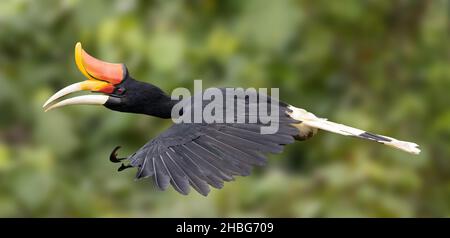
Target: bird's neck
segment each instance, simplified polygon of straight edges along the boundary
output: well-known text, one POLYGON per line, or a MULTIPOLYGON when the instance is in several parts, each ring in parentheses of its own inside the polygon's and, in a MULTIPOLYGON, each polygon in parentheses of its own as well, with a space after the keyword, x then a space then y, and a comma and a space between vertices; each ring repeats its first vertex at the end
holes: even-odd
POLYGON ((172 100, 168 95, 164 93, 156 97, 154 101, 150 102, 151 106, 147 107, 146 106, 144 112, 142 113, 152 116, 154 116, 166 119, 171 119, 172 109, 174 106, 178 101, 172 100))

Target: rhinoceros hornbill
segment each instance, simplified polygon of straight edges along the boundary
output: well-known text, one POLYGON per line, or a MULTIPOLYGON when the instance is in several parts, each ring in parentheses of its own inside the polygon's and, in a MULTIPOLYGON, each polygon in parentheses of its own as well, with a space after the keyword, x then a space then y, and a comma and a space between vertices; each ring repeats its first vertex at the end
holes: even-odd
MULTIPOLYGON (((256 100, 250 100, 249 95, 235 95, 226 99, 222 105, 223 114, 231 114, 232 120, 206 122, 206 120, 175 123, 167 130, 147 143, 132 155, 126 158, 116 158, 118 146, 112 152, 110 158, 112 162, 128 161, 128 165, 122 164, 118 171, 132 167, 137 167, 136 178, 144 178, 152 176, 158 188, 164 190, 171 184, 175 190, 183 194, 188 194, 191 186, 205 197, 210 191, 209 185, 219 189, 223 187, 223 182, 233 180, 235 175, 244 176, 249 175, 253 166, 265 165, 267 153, 280 153, 285 145, 290 144, 297 140, 305 140, 316 134, 318 129, 378 142, 417 155, 420 151, 417 144, 379 135, 319 118, 303 109, 281 102, 270 96, 256 93, 256 100), (249 120, 251 106, 258 106, 264 102, 267 110, 273 103, 277 105, 274 115, 278 115, 275 121, 279 125, 275 133, 261 133, 262 126, 267 126, 267 121, 262 120, 264 116, 260 113, 256 121, 249 120), (239 103, 246 109, 237 113, 235 109, 239 103), (236 113, 227 113, 230 105, 236 105, 231 111, 236 113)), ((124 64, 107 63, 92 57, 83 50, 81 44, 77 43, 75 47, 75 59, 77 67, 87 77, 85 81, 73 84, 59 91, 48 99, 44 106, 46 111, 62 106, 78 104, 90 104, 103 105, 112 110, 123 112, 144 114, 166 119, 174 117, 172 112, 177 103, 183 104, 177 115, 191 115, 196 102, 200 102, 200 106, 204 109, 207 100, 199 94, 186 98, 173 99, 156 86, 133 79, 124 64), (82 90, 86 90, 103 94, 84 95, 71 98, 52 104, 55 100, 68 94, 82 90), (199 101, 194 98, 201 97, 199 101)), ((227 93, 227 89, 221 88, 221 92, 227 93)))

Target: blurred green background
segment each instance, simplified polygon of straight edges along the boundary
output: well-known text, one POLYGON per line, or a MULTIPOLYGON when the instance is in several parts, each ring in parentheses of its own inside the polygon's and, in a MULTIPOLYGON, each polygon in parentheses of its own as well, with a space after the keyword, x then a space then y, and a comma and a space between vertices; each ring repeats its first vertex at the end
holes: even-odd
POLYGON ((55 1, 3 0, 0 4, 0 215, 4 217, 234 217, 448 217, 450 213, 450 120, 449 1, 363 0, 327 1, 321 0, 277 1, 273 0, 227 1, 210 0, 184 1, 55 1), (220 190, 213 189, 206 199, 194 191, 188 196, 181 196, 171 188, 165 192, 158 192, 150 179, 134 181, 135 170, 116 172, 117 166, 107 159, 115 145, 123 145, 120 155, 131 154, 152 138, 170 126, 170 121, 138 115, 116 113, 103 107, 75 106, 44 113, 41 106, 48 97, 62 87, 85 79, 74 64, 74 44, 80 40, 88 52, 103 60, 126 63, 133 76, 137 79, 155 84, 168 92, 179 86, 193 88, 193 79, 203 79, 204 86, 279 87, 282 100, 335 121, 421 144, 422 154, 414 156, 378 144, 322 132, 309 140, 287 146, 284 153, 270 157, 268 166, 254 170, 252 176, 238 178, 220 190))

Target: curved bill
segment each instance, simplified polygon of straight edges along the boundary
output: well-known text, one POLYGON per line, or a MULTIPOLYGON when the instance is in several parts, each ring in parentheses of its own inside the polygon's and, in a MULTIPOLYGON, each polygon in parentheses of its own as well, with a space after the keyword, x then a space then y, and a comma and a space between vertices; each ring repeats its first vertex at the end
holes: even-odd
POLYGON ((68 86, 60 90, 49 98, 44 104, 43 106, 44 108, 54 101, 62 97, 71 93, 84 90, 88 90, 92 91, 109 93, 113 91, 114 87, 106 82, 90 80, 86 80, 86 81, 75 83, 68 86))
POLYGON ((45 112, 49 111, 56 108, 65 106, 70 105, 102 105, 106 103, 109 98, 109 96, 103 95, 81 95, 83 96, 79 96, 72 98, 67 99, 54 104, 45 109, 45 112))
POLYGON ((100 96, 98 95, 77 97, 72 99, 68 99, 48 107, 52 103, 56 100, 62 97, 75 92, 84 90, 109 94, 113 93, 116 85, 121 83, 126 77, 126 68, 124 64, 105 62, 95 58, 82 49, 81 43, 78 42, 75 47, 75 61, 78 68, 88 79, 84 81, 70 85, 60 90, 49 98, 44 104, 43 107, 48 111, 52 109, 66 105, 70 105, 78 103, 81 104, 104 104, 108 96, 100 96))

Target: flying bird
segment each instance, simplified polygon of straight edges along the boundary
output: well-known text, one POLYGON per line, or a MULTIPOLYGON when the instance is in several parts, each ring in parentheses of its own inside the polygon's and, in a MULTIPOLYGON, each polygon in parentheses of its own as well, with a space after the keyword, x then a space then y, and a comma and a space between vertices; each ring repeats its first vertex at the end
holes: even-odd
MULTIPOLYGON (((417 144, 399 140, 386 136, 376 134, 320 118, 305 110, 280 101, 275 98, 259 93, 254 93, 256 100, 250 100, 249 95, 238 95, 224 101, 221 108, 224 120, 222 123, 201 121, 175 123, 160 135, 148 142, 132 155, 124 158, 117 158, 117 146, 110 155, 111 162, 122 163, 119 169, 137 168, 136 178, 153 177, 157 187, 162 190, 166 190, 170 184, 178 192, 185 195, 189 193, 191 187, 206 197, 210 191, 210 186, 219 189, 223 187, 225 181, 233 181, 235 176, 248 176, 254 166, 262 166, 266 164, 268 153, 281 153, 285 145, 293 143, 297 140, 305 140, 315 135, 319 129, 343 135, 373 141, 414 154, 419 154, 420 150, 417 144), (250 121, 251 113, 249 108, 263 105, 268 108, 276 103, 277 107, 271 113, 278 116, 271 123, 277 123, 278 127, 275 133, 267 134, 261 133, 261 129, 268 125, 267 114, 258 113, 257 120, 250 121), (229 109, 231 104, 241 105, 247 110, 236 113, 235 108, 229 109), (242 119, 239 124, 237 119, 242 119), (231 111, 235 113, 225 113, 231 111)), ((182 99, 174 99, 154 85, 136 80, 131 76, 125 64, 105 62, 90 56, 78 42, 75 47, 75 61, 78 68, 87 80, 73 84, 62 89, 49 98, 43 106, 46 111, 69 105, 102 105, 111 110, 122 112, 142 114, 167 119, 173 119, 173 109, 178 103, 183 105, 178 115, 187 115, 192 116, 196 99, 200 96, 201 108, 205 109, 204 103, 211 101, 198 94, 182 99), (62 97, 81 90, 95 92, 99 94, 82 95, 55 102, 62 97)), ((227 94, 227 88, 219 88, 220 92, 227 94)))

